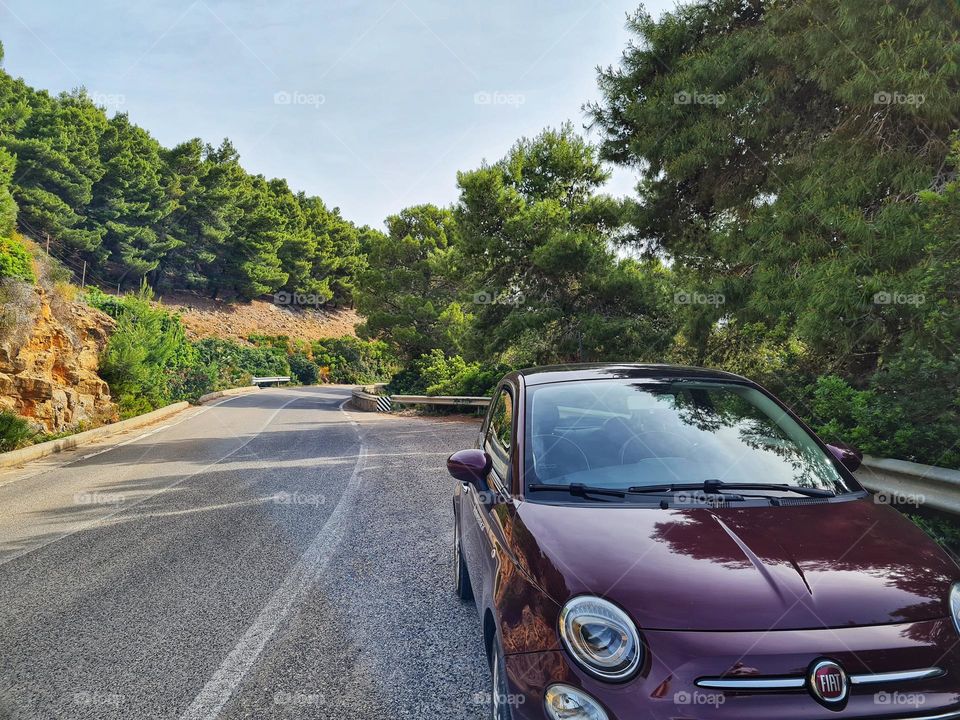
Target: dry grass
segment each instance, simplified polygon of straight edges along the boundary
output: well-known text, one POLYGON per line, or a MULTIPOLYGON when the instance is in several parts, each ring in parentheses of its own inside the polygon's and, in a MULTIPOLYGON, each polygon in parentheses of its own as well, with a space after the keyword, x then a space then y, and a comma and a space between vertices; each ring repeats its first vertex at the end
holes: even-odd
POLYGON ((23 345, 29 337, 39 312, 40 306, 40 299, 32 284, 10 278, 0 279, 0 344, 8 348, 17 349, 23 345))

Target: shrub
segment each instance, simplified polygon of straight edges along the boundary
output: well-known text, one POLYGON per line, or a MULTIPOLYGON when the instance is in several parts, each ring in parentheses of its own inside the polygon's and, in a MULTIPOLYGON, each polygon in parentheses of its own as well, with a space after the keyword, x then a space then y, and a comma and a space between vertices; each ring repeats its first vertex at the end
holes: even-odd
POLYGON ((29 253, 16 233, 6 238, 0 237, 0 278, 12 278, 33 283, 35 278, 32 261, 29 253))
POLYGON ((288 361, 293 378, 300 384, 305 385, 311 385, 317 383, 319 376, 319 370, 316 364, 309 359, 303 352, 295 352, 289 356, 288 361))
POLYGON ((107 382, 123 416, 139 414, 184 398, 180 393, 193 393, 196 383, 188 379, 197 376, 196 366, 199 360, 195 348, 188 340, 179 318, 151 305, 152 295, 148 289, 142 289, 140 293, 119 298, 112 297, 95 290, 88 294, 89 302, 116 319, 116 326, 100 359, 100 374, 107 382))
POLYGON ((8 452, 28 443, 34 433, 27 421, 15 414, 5 411, 0 411, 0 452, 8 452))
POLYGON ((392 394, 458 395, 489 396, 502 376, 509 369, 502 366, 484 366, 479 363, 468 363, 459 355, 447 356, 440 350, 435 349, 412 363, 405 369, 392 377, 387 387, 387 391, 392 394))
POLYGON ((196 345, 200 361, 211 368, 214 379, 215 389, 231 387, 249 384, 252 376, 288 376, 292 375, 285 350, 272 347, 252 347, 227 340, 208 338, 199 341, 196 345))
POLYGON ((827 440, 840 439, 856 445, 869 454, 949 467, 960 466, 960 368, 959 359, 941 360, 921 350, 912 349, 897 357, 871 377, 868 388, 858 390, 837 376, 820 377, 812 389, 812 417, 807 418, 819 435, 827 440))
POLYGON ((341 338, 325 339, 314 342, 311 349, 314 363, 318 366, 325 381, 346 384, 361 384, 385 381, 400 369, 400 362, 384 342, 375 340, 369 341, 347 336, 341 338))

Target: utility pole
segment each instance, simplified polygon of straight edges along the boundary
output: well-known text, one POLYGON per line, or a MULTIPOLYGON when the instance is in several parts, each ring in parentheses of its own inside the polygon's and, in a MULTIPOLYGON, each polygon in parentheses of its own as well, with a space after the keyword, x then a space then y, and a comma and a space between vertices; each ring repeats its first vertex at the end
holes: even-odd
POLYGON ((49 233, 45 233, 46 235, 46 253, 49 257, 50 253, 49 249, 50 245, 50 237, 49 233))
POLYGON ((88 261, 84 260, 83 265, 81 289, 85 288, 85 276, 86 272, 87 262, 88 261))

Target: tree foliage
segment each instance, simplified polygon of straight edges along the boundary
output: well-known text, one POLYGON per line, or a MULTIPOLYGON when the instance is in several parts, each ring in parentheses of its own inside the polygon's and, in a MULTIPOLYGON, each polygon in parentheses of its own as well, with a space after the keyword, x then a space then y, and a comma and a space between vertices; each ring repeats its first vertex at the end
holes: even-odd
POLYGON ((771 351, 792 368, 787 376, 769 373, 793 403, 823 430, 859 434, 871 450, 934 462, 957 462, 949 449, 960 437, 956 429, 960 397, 954 378, 958 328, 957 154, 950 146, 960 109, 960 6, 917 0, 886 2, 823 0, 775 3, 752 0, 718 0, 681 6, 655 20, 641 11, 629 23, 637 38, 625 51, 620 66, 600 72, 603 100, 590 109, 593 124, 604 133, 602 156, 638 171, 640 197, 631 218, 633 244, 670 258, 676 275, 688 289, 717 293, 726 302, 684 306, 683 351, 696 363, 731 359, 718 349, 734 336, 745 357, 771 351), (837 413, 847 402, 859 409, 842 424, 837 413), (846 394, 825 391, 843 382, 846 394), (836 377, 810 387, 817 375, 836 377), (928 379, 922 390, 911 377, 928 379))
POLYGON ((144 278, 155 288, 189 289, 217 296, 247 299, 282 290, 316 295, 318 302, 350 303, 355 276, 362 267, 361 239, 367 229, 358 229, 316 198, 293 192, 285 182, 247 173, 241 165, 238 152, 227 139, 215 147, 195 138, 168 150, 122 113, 109 118, 82 89, 54 97, 0 71, 0 235, 7 235, 18 206, 20 230, 45 244, 49 237, 51 252, 76 268, 85 260, 91 269, 89 278, 122 288, 137 288, 144 278))

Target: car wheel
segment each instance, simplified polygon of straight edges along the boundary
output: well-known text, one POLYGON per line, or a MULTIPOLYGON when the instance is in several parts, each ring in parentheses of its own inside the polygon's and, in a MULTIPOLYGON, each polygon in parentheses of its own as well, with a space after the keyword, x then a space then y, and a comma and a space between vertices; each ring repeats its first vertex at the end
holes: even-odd
POLYGON ((454 543, 454 571, 455 591, 458 598, 463 601, 469 601, 473 599, 473 593, 467 568, 463 556, 461 542, 460 524, 458 514, 454 512, 455 520, 454 543))
POLYGON ((490 714, 491 720, 511 720, 512 712, 509 701, 508 687, 503 656, 497 636, 492 639, 491 686, 491 693, 490 714))

